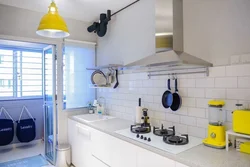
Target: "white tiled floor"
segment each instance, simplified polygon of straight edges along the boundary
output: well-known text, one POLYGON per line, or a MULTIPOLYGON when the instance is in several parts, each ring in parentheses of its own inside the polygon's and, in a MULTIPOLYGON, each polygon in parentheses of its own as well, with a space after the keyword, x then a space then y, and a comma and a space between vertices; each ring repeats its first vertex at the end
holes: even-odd
POLYGON ((1 146, 0 149, 0 163, 8 161, 10 161, 25 158, 38 155, 40 154, 44 155, 44 143, 40 142, 37 142, 37 143, 24 146, 20 146, 16 147, 14 145, 12 149, 1 149, 1 146))

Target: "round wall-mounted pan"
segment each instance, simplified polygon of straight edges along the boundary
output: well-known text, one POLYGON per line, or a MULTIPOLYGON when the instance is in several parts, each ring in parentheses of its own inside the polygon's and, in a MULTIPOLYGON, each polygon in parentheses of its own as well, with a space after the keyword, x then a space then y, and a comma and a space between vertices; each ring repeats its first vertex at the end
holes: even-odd
POLYGON ((170 79, 168 79, 168 90, 165 91, 162 96, 162 104, 164 108, 168 108, 171 107, 171 106, 173 102, 173 95, 171 91, 170 83, 170 79))
POLYGON ((181 108, 182 103, 182 99, 178 92, 178 87, 177 89, 178 86, 177 79, 175 79, 175 93, 173 93, 173 102, 170 108, 171 108, 172 111, 176 111, 181 108))

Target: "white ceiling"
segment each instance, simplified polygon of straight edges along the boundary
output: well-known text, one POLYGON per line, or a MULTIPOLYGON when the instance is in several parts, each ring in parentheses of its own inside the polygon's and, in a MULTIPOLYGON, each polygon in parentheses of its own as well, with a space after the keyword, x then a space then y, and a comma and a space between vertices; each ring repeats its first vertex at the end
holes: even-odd
MULTIPOLYGON (((89 22, 96 21, 99 17, 100 13, 105 13, 109 9, 114 12, 135 1, 136 0, 55 0, 56 3, 58 7, 60 14, 64 17, 89 22)), ((46 13, 51 0, 0 0, 0 4, 2 4, 16 7, 30 10, 40 12, 46 13)))

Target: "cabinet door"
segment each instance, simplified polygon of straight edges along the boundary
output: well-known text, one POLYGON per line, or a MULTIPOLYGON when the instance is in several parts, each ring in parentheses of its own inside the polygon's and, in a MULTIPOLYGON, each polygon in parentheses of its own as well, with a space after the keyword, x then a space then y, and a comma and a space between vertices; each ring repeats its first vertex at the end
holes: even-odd
POLYGON ((104 162, 105 163, 109 165, 111 165, 112 157, 111 158, 112 150, 113 148, 112 143, 114 139, 115 138, 111 136, 99 131, 95 130, 93 130, 91 134, 92 148, 92 155, 97 158, 104 162))
POLYGON ((93 167, 90 160, 91 158, 91 129, 83 124, 77 123, 76 125, 77 131, 77 135, 76 139, 77 147, 76 149, 77 155, 74 155, 77 157, 77 161, 75 165, 77 167, 93 167))
POLYGON ((95 156, 91 156, 91 167, 111 167, 109 166, 100 160, 96 157, 95 156))
POLYGON ((77 163, 77 154, 78 156, 77 149, 77 130, 76 126, 77 122, 73 120, 69 119, 68 120, 68 139, 70 146, 71 144, 71 150, 72 162, 75 166, 77 163))
POLYGON ((176 167, 189 167, 185 165, 178 162, 176 162, 176 167))
POLYGON ((169 159, 161 156, 152 152, 148 151, 144 149, 139 148, 137 152, 137 167, 154 167, 152 166, 161 167, 175 167, 175 161, 169 159))
POLYGON ((111 147, 113 148, 112 155, 112 161, 111 166, 114 167, 136 167, 136 155, 137 147, 132 144, 126 142, 118 139, 114 139, 112 143, 113 146, 111 147))

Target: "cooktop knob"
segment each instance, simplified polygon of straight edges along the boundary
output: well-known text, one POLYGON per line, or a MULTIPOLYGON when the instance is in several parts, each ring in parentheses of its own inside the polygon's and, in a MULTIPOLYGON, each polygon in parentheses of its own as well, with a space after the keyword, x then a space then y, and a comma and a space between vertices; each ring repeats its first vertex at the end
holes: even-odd
POLYGON ((142 134, 140 138, 143 139, 143 135, 142 134))
POLYGON ((152 141, 151 140, 151 138, 148 138, 148 142, 152 141))
POLYGON ((147 137, 144 137, 144 140, 147 140, 147 137))
POLYGON ((138 139, 140 137, 138 133, 136 136, 138 139))

